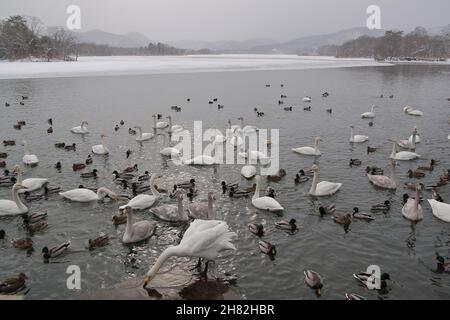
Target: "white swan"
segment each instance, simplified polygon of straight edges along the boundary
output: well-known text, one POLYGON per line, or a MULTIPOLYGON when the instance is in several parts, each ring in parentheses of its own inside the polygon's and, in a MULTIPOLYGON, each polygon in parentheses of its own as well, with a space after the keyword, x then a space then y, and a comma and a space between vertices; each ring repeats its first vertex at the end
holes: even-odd
POLYGON ((171 132, 175 133, 180 132, 184 130, 183 126, 179 125, 172 125, 172 118, 170 115, 166 117, 169 121, 168 128, 169 126, 169 132, 171 132))
POLYGON ((243 133, 248 135, 249 134, 254 134, 259 129, 255 126, 248 125, 244 126, 244 118, 242 117, 240 117, 237 119, 241 121, 240 130, 243 133))
POLYGON ((81 188, 74 189, 64 192, 60 192, 59 195, 65 198, 75 202, 87 202, 99 200, 103 200, 107 195, 112 199, 117 199, 117 194, 108 189, 104 187, 100 187, 102 188, 98 188, 97 193, 89 189, 81 188))
POLYGON ((102 134, 101 137, 101 144, 92 146, 92 150, 94 154, 101 155, 105 155, 109 154, 109 150, 108 149, 104 144, 104 139, 105 135, 102 134))
POLYGON ((241 137, 238 130, 236 130, 232 133, 232 137, 229 139, 229 143, 233 146, 237 147, 242 145, 244 142, 244 141, 241 137))
POLYGON ((213 145, 223 144, 227 139, 226 137, 221 134, 218 134, 212 138, 212 141, 213 145))
POLYGON ((39 162, 39 160, 37 156, 33 154, 30 154, 30 151, 29 151, 27 142, 25 140, 21 143, 24 147, 25 153, 22 159, 23 163, 27 165, 33 166, 38 164, 39 162))
POLYGON ((16 165, 13 170, 17 175, 18 177, 18 183, 22 185, 24 188, 18 190, 19 194, 25 193, 26 191, 31 192, 38 190, 45 186, 48 182, 48 179, 42 178, 30 178, 23 180, 22 174, 20 166, 16 165))
POLYGON ((400 147, 413 150, 416 148, 417 130, 417 129, 418 128, 414 127, 413 133, 411 137, 412 139, 409 138, 405 140, 401 140, 397 141, 397 143, 400 147))
POLYGON ((393 147, 392 152, 390 156, 391 159, 399 160, 404 161, 412 160, 416 159, 420 157, 420 155, 416 153, 408 151, 404 151, 396 152, 397 151, 396 146, 397 148, 397 144, 395 140, 391 140, 393 141, 393 147))
POLYGON ((270 163, 270 159, 267 155, 260 151, 253 150, 249 151, 247 147, 247 151, 245 152, 239 152, 238 155, 239 156, 246 159, 250 159, 254 161, 260 161, 261 164, 265 165, 269 163, 270 163))
POLYGON ((375 108, 379 108, 377 107, 379 106, 373 105, 370 112, 365 112, 361 114, 361 118, 375 118, 376 116, 375 112, 374 111, 375 108))
POLYGON ((252 198, 252 205, 257 208, 262 210, 275 211, 280 211, 285 209, 274 199, 274 198, 266 196, 260 197, 259 192, 260 194, 260 182, 261 178, 258 174, 255 178, 256 182, 256 185, 255 192, 252 198))
POLYGON ((173 256, 204 258, 208 260, 213 260, 217 258, 222 251, 229 250, 236 250, 231 241, 238 236, 234 232, 230 232, 227 224, 225 221, 215 220, 207 220, 195 219, 185 232, 179 245, 169 247, 163 251, 147 274, 144 283, 144 289, 156 275, 158 271, 166 260, 173 256))
POLYGON ((28 212, 28 208, 22 203, 18 194, 18 191, 24 188, 21 184, 17 183, 13 185, 12 190, 12 197, 13 201, 9 200, 0 200, 0 216, 23 214, 28 212))
POLYGON ((151 116, 154 118, 154 129, 163 129, 168 127, 169 125, 169 123, 165 121, 161 121, 157 122, 157 116, 155 115, 151 116))
POLYGON ((202 155, 189 159, 183 161, 183 164, 188 165, 213 165, 217 164, 217 162, 215 158, 208 155, 202 155))
POLYGON ((325 181, 318 182, 319 178, 319 168, 318 166, 314 164, 311 168, 314 174, 312 184, 310 189, 309 194, 313 196, 324 196, 331 195, 335 193, 341 188, 342 184, 343 183, 336 183, 325 181))
POLYGON ((303 99, 303 102, 311 102, 312 100, 313 99, 309 96, 305 96, 303 99))
POLYGON ((406 114, 414 116, 422 116, 423 114, 423 112, 419 110, 415 109, 414 109, 410 106, 405 106, 404 109, 403 109, 406 114))
POLYGON ((136 137, 136 141, 146 141, 151 139, 155 136, 154 135, 153 133, 144 133, 142 132, 142 128, 139 126, 134 126, 138 131, 138 136, 136 137))
POLYGON ((321 156, 321 153, 319 149, 318 150, 318 145, 321 140, 318 136, 314 140, 314 147, 310 147, 308 146, 291 149, 293 151, 300 154, 307 155, 317 156, 321 156))
POLYGON ((126 207, 130 207, 134 210, 143 210, 149 208, 154 205, 154 204, 159 197, 160 197, 160 193, 156 190, 154 186, 154 182, 157 178, 156 174, 152 174, 151 178, 150 179, 150 188, 152 192, 152 195, 142 194, 140 194, 133 198, 125 205, 119 207, 120 210, 122 210, 126 208, 126 207))
POLYGON ((395 173, 395 167, 396 165, 394 160, 391 160, 390 172, 390 176, 378 175, 367 174, 367 176, 370 182, 377 186, 381 188, 388 189, 396 189, 397 185, 395 173))
POLYGON ((364 135, 354 135, 354 126, 352 125, 351 127, 350 125, 351 133, 349 141, 352 143, 362 143, 368 141, 369 137, 364 135))
POLYGON ((84 134, 89 133, 88 126, 87 128, 88 122, 86 121, 82 121, 81 125, 79 126, 74 127, 70 129, 71 132, 77 134, 84 134))
POLYGON ((404 217, 410 220, 414 221, 418 221, 423 219, 423 210, 420 204, 419 204, 421 185, 417 185, 416 188, 416 192, 415 197, 414 199, 408 198, 407 202, 404 205, 402 209, 402 213, 404 217))
POLYGON ((434 200, 435 199, 427 199, 432 209, 432 212, 435 217, 446 222, 450 222, 450 204, 448 204, 434 200))
POLYGON ((193 219, 196 219, 211 220, 215 219, 214 202, 216 199, 213 193, 214 192, 209 192, 208 195, 208 201, 206 202, 202 202, 192 203, 188 205, 188 216, 193 219))
POLYGON ((133 223, 133 209, 130 207, 126 207, 125 212, 127 216, 127 222, 126 226, 125 231, 122 238, 123 243, 133 243, 142 241, 152 236, 156 228, 156 222, 152 222, 145 220, 133 223))
POLYGON ((450 133, 448 136, 448 140, 450 140, 450 133))
POLYGON ((172 222, 185 222, 189 220, 188 215, 184 211, 182 202, 183 198, 182 192, 177 192, 176 196, 177 200, 177 205, 164 205, 150 209, 150 212, 157 217, 162 220, 172 222))

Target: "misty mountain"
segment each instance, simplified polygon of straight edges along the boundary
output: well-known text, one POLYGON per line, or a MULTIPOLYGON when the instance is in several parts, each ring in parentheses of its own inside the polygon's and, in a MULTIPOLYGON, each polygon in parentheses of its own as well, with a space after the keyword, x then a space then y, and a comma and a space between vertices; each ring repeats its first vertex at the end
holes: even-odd
POLYGON ((99 44, 106 45, 113 47, 132 48, 143 47, 148 45, 152 41, 145 36, 137 32, 134 32, 123 35, 111 33, 100 30, 90 30, 92 31, 80 32, 74 32, 76 37, 79 42, 99 44))
POLYGON ((323 46, 334 45, 340 45, 347 41, 356 39, 357 38, 363 36, 379 37, 384 35, 385 31, 383 30, 370 30, 364 27, 358 27, 339 31, 334 33, 322 35, 308 36, 295 39, 290 41, 274 44, 255 46, 250 50, 254 53, 268 53, 273 52, 289 54, 300 54, 304 53, 308 54, 315 53, 317 49, 323 46))
POLYGON ((182 40, 168 41, 169 44, 178 47, 188 49, 192 49, 197 50, 206 48, 216 52, 225 53, 234 53, 249 52, 253 47, 274 44, 278 43, 274 40, 270 39, 259 38, 261 39, 251 39, 243 41, 224 40, 220 41, 182 40))

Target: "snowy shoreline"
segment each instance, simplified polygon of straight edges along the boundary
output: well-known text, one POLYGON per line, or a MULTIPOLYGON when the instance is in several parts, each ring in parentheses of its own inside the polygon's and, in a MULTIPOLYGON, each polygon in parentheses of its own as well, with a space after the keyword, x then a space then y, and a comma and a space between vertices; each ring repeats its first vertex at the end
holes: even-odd
POLYGON ((372 66, 390 66, 392 63, 382 63, 369 59, 340 59, 332 57, 314 56, 280 55, 230 55, 199 55, 177 56, 125 56, 79 57, 78 62, 65 62, 61 61, 49 62, 17 61, 12 62, 6 61, 0 61, 0 79, 54 78, 61 77, 106 76, 113 75, 136 75, 205 72, 240 71, 278 70, 292 70, 372 66))

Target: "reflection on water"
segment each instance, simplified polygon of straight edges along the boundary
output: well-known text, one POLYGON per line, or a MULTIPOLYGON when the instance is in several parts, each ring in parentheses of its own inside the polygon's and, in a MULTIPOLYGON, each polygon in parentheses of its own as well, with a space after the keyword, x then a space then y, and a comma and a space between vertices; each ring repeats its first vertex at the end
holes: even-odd
MULTIPOLYGON (((401 163, 396 170, 400 184, 407 183, 406 170, 428 163, 432 156, 442 161, 436 169, 420 181, 427 185, 435 182, 444 168, 450 168, 448 133, 450 128, 447 122, 450 117, 448 95, 448 66, 396 66, 319 70, 240 72, 18 80, 0 81, 0 139, 27 140, 30 148, 41 160, 36 168, 24 168, 24 177, 48 177, 52 186, 59 186, 64 190, 76 188, 80 184, 94 188, 103 186, 122 192, 121 187, 112 181, 112 172, 138 163, 141 174, 146 170, 164 175, 157 182, 158 187, 170 190, 175 183, 195 178, 200 192, 195 201, 206 199, 208 191, 216 191, 216 217, 226 220, 238 236, 236 253, 226 255, 216 261, 217 274, 227 273, 237 279, 231 288, 247 299, 316 299, 303 282, 302 269, 314 269, 326 278, 322 299, 341 299, 348 290, 376 300, 378 294, 359 287, 351 273, 365 270, 369 264, 377 264, 395 280, 388 296, 395 299, 448 298, 450 279, 447 274, 439 274, 439 287, 430 281, 436 276, 429 268, 435 264, 435 250, 450 257, 450 225, 434 218, 427 203, 423 203, 424 219, 413 225, 401 215, 401 195, 407 191, 400 188, 394 192, 374 188, 365 177, 365 166, 377 166, 387 170, 391 148, 388 138, 407 138, 416 125, 422 140, 415 150, 426 159, 401 163), (296 218, 299 231, 292 235, 274 228, 280 216, 252 208, 251 198, 230 198, 221 192, 221 181, 238 182, 246 188, 254 183, 240 177, 240 165, 226 165, 210 168, 177 166, 160 155, 159 150, 166 146, 162 137, 138 144, 128 132, 129 127, 140 124, 149 133, 153 124, 151 114, 171 114, 173 122, 192 130, 193 120, 203 120, 203 128, 226 128, 228 119, 237 124, 239 116, 243 116, 247 125, 280 129, 280 164, 288 174, 279 183, 263 181, 262 189, 270 186, 275 189, 277 200, 287 209, 282 213, 283 219, 296 218), (338 214, 350 213, 355 206, 364 211, 389 199, 392 204, 390 211, 375 213, 375 222, 353 221, 347 233, 328 216, 320 217, 317 210, 320 205, 336 204, 338 214), (316 199, 308 196, 311 181, 295 185, 294 178, 298 170, 310 167, 314 163, 320 166, 320 179, 343 183, 341 190, 331 197, 316 199), (81 179, 78 172, 72 172, 72 163, 84 162, 93 145, 99 144, 101 133, 106 133, 105 143, 111 152, 108 157, 94 156, 94 163, 85 170, 98 169, 98 179, 81 179), (276 245, 277 253, 275 262, 259 251, 258 238, 246 229, 249 222, 262 223, 266 231, 262 239, 276 245), (322 156, 317 159, 293 153, 292 148, 310 145, 314 136, 320 136, 322 156), (348 144, 352 123, 357 133, 369 136, 369 143, 348 144), (68 129, 82 122, 88 120, 90 133, 84 136, 72 135, 68 129), (379 105, 373 127, 359 115, 369 110, 372 104, 379 105), (408 117, 400 111, 406 105, 418 107, 426 114, 422 117, 408 117), (69 152, 54 148, 56 142, 77 143, 77 151, 69 152), (286 112, 277 103, 281 94, 287 95, 284 105, 294 106, 293 111, 286 112), (311 112, 304 112, 302 98, 307 95, 312 96, 311 112), (219 110, 207 101, 216 96, 225 107, 219 110), (362 159, 361 167, 349 167, 349 158, 362 159), (27 123, 20 131, 12 128, 19 119, 27 123), (47 134, 48 118, 53 118, 53 134, 47 134), (24 106, 19 105, 19 95, 30 96, 24 106), (377 147, 377 152, 366 154, 367 144, 377 147), (183 111, 176 113, 169 108, 173 105, 180 105, 183 111), (255 116, 254 106, 266 114, 262 117, 255 116), (53 166, 58 160, 63 164, 60 173, 53 166), (114 128, 123 118, 125 124, 115 133, 114 128), (381 92, 385 96, 394 95, 394 99, 379 99, 381 92), (330 92, 329 98, 321 98, 324 91, 330 92), (11 107, 3 108, 5 101, 11 102, 11 107), (132 152, 128 160, 125 153, 129 148, 132 152), (332 106, 332 115, 325 111, 332 106)), ((142 277, 165 248, 178 242, 182 226, 159 221, 155 236, 143 243, 130 247, 120 243, 125 226, 113 227, 111 218, 117 211, 117 203, 110 201, 87 204, 77 204, 62 200, 56 193, 28 204, 32 212, 48 211, 49 229, 33 236, 35 251, 30 255, 11 246, 9 240, 27 236, 20 217, 0 217, 0 229, 6 229, 7 239, 0 241, 0 279, 22 272, 28 275, 29 298, 75 298, 81 293, 66 289, 67 265, 78 264, 82 272, 82 292, 90 292, 142 277), (43 247, 56 245, 71 238, 73 253, 55 260, 56 263, 44 264, 39 253, 43 247), (112 244, 90 252, 85 248, 87 241, 100 233, 110 234, 112 244)), ((8 147, 0 146, 0 152, 8 152, 7 167, 22 161, 23 149, 19 144, 8 147)), ((195 263, 194 259, 171 258, 163 268, 195 263)), ((149 299, 146 291, 129 291, 129 297, 149 299)), ((439 191, 446 202, 450 200, 450 186, 443 186, 439 191)), ((148 211, 136 212, 136 220, 153 219, 148 211)), ((0 188, 0 199, 10 199, 10 188, 0 188)), ((182 292, 187 296, 205 284, 201 283, 182 292)), ((174 203, 173 199, 163 198, 158 204, 174 203)), ((179 297, 176 293, 166 294, 155 288, 165 297, 179 297)), ((193 275, 187 274, 187 284, 193 275)), ((431 197, 426 190, 422 196, 431 197)))

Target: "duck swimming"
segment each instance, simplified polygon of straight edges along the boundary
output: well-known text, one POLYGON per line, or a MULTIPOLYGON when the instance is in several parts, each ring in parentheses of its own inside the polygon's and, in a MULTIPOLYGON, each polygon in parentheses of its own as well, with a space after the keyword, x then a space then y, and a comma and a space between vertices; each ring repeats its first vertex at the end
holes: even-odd
POLYGON ((70 244, 70 240, 68 241, 63 243, 57 246, 51 248, 45 247, 42 250, 42 252, 44 259, 48 260, 48 259, 57 257, 62 255, 62 254, 66 252, 71 243, 70 244))
POLYGON ((251 233, 255 234, 255 235, 260 237, 264 235, 264 226, 261 224, 254 223, 250 223, 249 225, 248 223, 248 229, 249 229, 251 233))
POLYGON ((385 203, 373 205, 371 207, 371 211, 388 211, 390 208, 390 202, 391 201, 387 200, 383 202, 385 203))
POLYGON ((305 283, 312 289, 314 289, 317 296, 321 296, 321 290, 323 287, 322 278, 320 274, 312 270, 304 270, 305 283))
POLYGON ((375 220, 375 217, 367 213, 359 212, 359 208, 358 207, 354 207, 353 210, 352 217, 356 219, 359 219, 369 221, 375 220))
POLYGON ((293 232, 297 230, 296 220, 295 219, 292 219, 288 220, 283 220, 276 222, 275 223, 275 227, 279 229, 293 232))

